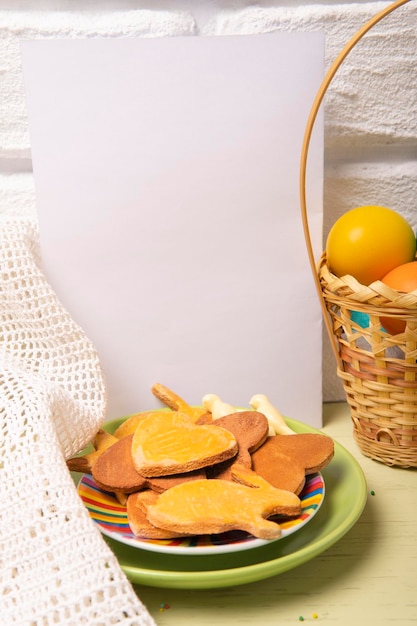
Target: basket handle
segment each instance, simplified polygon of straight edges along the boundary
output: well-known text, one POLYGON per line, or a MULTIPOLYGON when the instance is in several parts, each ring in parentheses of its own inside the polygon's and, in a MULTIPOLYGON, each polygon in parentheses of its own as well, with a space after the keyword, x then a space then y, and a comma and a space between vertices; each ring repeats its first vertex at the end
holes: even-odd
POLYGON ((316 95, 307 122, 302 147, 300 167, 300 198, 303 228, 307 247, 308 256, 315 282, 322 310, 327 332, 329 336, 333 352, 340 370, 343 369, 342 362, 340 357, 337 342, 331 324, 322 293, 319 277, 312 247, 308 218, 306 200, 306 172, 309 147, 314 124, 325 94, 334 76, 341 65, 350 52, 368 31, 376 24, 389 14, 401 6, 410 1, 408 0, 397 0, 387 6, 362 26, 352 38, 347 43, 333 62, 327 72, 316 95))

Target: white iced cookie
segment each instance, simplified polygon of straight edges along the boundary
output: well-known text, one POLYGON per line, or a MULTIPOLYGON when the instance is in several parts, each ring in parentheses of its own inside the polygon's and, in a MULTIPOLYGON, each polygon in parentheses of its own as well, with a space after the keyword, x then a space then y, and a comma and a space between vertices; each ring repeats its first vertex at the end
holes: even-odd
POLYGON ((217 395, 213 394, 207 394, 202 398, 202 403, 205 409, 211 413, 214 420, 237 412, 237 409, 231 405, 224 402, 217 395))
POLYGON ((271 434, 291 435, 296 433, 290 428, 289 428, 280 412, 273 406, 265 395, 261 394, 255 394, 250 401, 250 405, 257 411, 265 415, 270 425, 271 434))

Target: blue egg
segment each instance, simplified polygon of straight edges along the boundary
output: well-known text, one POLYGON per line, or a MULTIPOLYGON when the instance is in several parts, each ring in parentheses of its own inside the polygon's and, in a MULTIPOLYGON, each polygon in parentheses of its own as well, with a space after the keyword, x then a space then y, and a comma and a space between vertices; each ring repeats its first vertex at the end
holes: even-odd
POLYGON ((356 311, 351 311, 351 320, 355 323, 363 328, 367 328, 369 325, 370 319, 368 314, 356 311))

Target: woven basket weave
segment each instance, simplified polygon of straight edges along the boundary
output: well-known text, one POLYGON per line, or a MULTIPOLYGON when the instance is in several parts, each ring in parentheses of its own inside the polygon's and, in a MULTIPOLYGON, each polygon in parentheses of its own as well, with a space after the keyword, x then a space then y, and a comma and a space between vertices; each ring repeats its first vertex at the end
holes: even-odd
POLYGON ((343 383, 347 401, 350 406, 354 437, 363 454, 387 465, 408 468, 417 468, 417 291, 407 294, 399 292, 378 281, 366 287, 351 276, 336 277, 327 266, 325 252, 317 265, 314 258, 309 231, 306 200, 306 169, 309 143, 317 113, 327 89, 339 67, 356 43, 379 21, 409 0, 398 0, 386 7, 361 28, 340 53, 328 71, 314 101, 306 128, 302 152, 300 172, 300 195, 303 223, 308 253, 328 332, 337 363, 337 372, 343 383), (405 321, 405 332, 392 336, 385 331, 381 322, 382 317, 391 317, 405 321), (369 318, 369 326, 363 327, 352 318, 352 312, 367 314, 369 318))

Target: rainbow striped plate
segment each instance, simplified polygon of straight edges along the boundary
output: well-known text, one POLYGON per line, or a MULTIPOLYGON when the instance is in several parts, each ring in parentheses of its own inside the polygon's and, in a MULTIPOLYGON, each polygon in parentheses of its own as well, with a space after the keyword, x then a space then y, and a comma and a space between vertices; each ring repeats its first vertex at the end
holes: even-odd
POLYGON ((191 555, 216 554, 240 551, 259 547, 291 535, 306 525, 317 513, 322 505, 325 493, 325 487, 322 475, 318 473, 308 477, 303 490, 300 495, 302 510, 300 517, 279 521, 282 531, 281 538, 274 540, 262 540, 254 537, 243 531, 235 531, 213 535, 206 535, 165 540, 156 540, 144 539, 134 536, 130 529, 126 509, 113 495, 102 490, 97 486, 90 475, 83 475, 78 485, 78 492, 90 515, 103 534, 119 542, 138 548, 156 552, 191 555))

